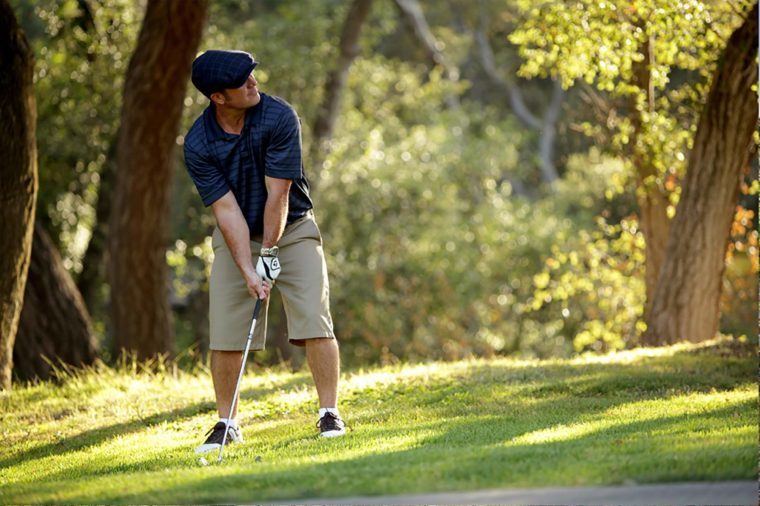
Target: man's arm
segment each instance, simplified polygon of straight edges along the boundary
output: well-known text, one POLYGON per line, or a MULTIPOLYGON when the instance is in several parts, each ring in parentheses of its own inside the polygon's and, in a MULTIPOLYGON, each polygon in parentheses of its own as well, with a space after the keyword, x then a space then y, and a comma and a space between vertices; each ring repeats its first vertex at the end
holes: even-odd
POLYGON ((279 241, 283 234, 286 223, 288 212, 288 201, 289 191, 292 181, 288 179, 282 179, 265 176, 265 182, 268 194, 265 206, 264 217, 264 230, 262 243, 262 247, 267 248, 275 246, 279 241))
POLYGON ((256 271, 252 262, 250 243, 250 234, 248 226, 233 193, 230 191, 213 203, 212 207, 216 220, 235 262, 240 270, 246 282, 251 297, 264 299, 268 297, 270 288, 267 284, 262 282, 256 271))

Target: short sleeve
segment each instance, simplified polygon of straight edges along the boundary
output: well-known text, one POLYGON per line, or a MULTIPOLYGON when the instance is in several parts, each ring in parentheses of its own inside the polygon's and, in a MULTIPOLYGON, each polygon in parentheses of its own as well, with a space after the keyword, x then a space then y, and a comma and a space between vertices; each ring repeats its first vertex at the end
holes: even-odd
POLYGON ((230 189, 228 184, 220 170, 211 163, 206 156, 200 154, 189 148, 186 143, 184 151, 185 162, 189 174, 194 183, 205 206, 209 206, 227 193, 230 189))
POLYGON ((265 175, 282 179, 296 179, 302 176, 302 152, 300 123, 298 117, 293 109, 288 109, 283 114, 273 131, 265 153, 265 175))

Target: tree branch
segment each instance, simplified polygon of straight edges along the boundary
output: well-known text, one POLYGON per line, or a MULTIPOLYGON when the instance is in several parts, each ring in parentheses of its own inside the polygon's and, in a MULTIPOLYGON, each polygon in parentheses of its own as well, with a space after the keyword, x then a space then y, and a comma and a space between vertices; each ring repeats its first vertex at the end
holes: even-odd
POLYGON ((339 53, 337 65, 329 75, 325 83, 324 98, 313 126, 312 159, 316 159, 324 141, 331 138, 339 112, 342 95, 345 88, 349 69, 353 61, 360 52, 359 39, 361 30, 370 10, 372 0, 354 0, 350 7, 342 28, 339 44, 339 53))
MULTIPOLYGON (((457 81, 459 78, 459 71, 454 65, 450 63, 441 49, 442 45, 434 36, 426 19, 418 0, 396 0, 396 4, 399 8, 408 23, 428 54, 433 66, 439 65, 443 68, 446 79, 450 81, 457 81)), ((458 107, 459 103, 457 97, 450 93, 446 98, 446 103, 448 107, 453 108, 458 107)))

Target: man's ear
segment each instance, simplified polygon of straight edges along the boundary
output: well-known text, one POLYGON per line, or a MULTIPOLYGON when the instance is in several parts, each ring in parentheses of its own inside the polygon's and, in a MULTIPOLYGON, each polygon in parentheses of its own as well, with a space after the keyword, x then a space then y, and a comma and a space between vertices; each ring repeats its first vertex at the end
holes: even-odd
POLYGON ((223 105, 226 103, 225 98, 223 93, 219 92, 215 92, 210 95, 210 97, 211 101, 218 105, 223 105))

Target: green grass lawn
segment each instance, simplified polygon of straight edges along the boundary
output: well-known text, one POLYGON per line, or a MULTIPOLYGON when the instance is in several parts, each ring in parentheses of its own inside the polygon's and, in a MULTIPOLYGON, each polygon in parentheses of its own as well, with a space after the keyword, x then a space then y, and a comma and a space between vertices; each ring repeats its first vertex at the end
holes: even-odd
POLYGON ((688 344, 567 360, 531 361, 500 359, 398 366, 349 372, 343 376, 341 411, 351 430, 344 438, 322 440, 316 437, 316 399, 308 372, 250 371, 242 386, 241 417, 246 443, 229 446, 223 464, 201 467, 192 450, 216 419, 209 373, 152 374, 104 368, 74 375, 60 384, 19 385, 10 393, 1 393, 0 503, 188 503, 253 502, 307 498, 520 487, 616 484, 698 480, 756 479, 757 473, 758 410, 757 357, 751 345, 737 353, 729 340, 698 346, 688 344))

